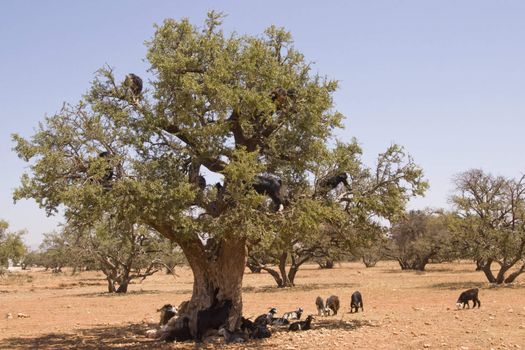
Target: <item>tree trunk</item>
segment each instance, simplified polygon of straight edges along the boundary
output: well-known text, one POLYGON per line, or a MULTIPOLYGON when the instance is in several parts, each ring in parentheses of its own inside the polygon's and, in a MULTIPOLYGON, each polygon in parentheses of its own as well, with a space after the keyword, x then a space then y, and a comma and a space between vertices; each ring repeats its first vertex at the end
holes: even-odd
POLYGON ((420 258, 418 257, 416 261, 416 269, 420 271, 424 271, 426 266, 427 265, 429 261, 431 256, 426 256, 422 258, 420 258))
POLYGON ((279 260, 279 269, 282 281, 281 285, 278 287, 290 287, 294 284, 290 282, 288 278, 288 273, 287 275, 286 268, 287 256, 288 256, 287 252, 283 252, 280 257, 279 260))
POLYGON ((482 265, 481 269, 484 273, 490 283, 496 283, 496 279, 494 275, 491 270, 492 260, 493 259, 487 259, 483 265, 482 265))
POLYGON ((206 310, 213 304, 222 305, 225 300, 232 300, 232 305, 227 322, 227 328, 234 330, 239 328, 242 314, 242 282, 244 270, 246 264, 247 252, 245 239, 233 237, 228 239, 224 239, 218 243, 219 247, 212 252, 206 251, 199 240, 185 241, 179 242, 191 268, 194 276, 193 292, 191 299, 180 312, 179 318, 188 317, 190 321, 189 325, 192 336, 197 337, 197 313, 202 310, 206 310))
POLYGON ((410 269, 409 263, 404 260, 399 258, 397 259, 400 266, 402 270, 405 270, 410 269))
POLYGON ((297 273, 300 267, 300 265, 291 265, 288 274, 288 278, 289 286, 293 287, 295 285, 294 281, 297 273))
POLYGON ((485 260, 481 258, 477 259, 476 260, 476 271, 482 271, 484 264, 485 264, 485 260))
POLYGON ((277 271, 267 267, 262 267, 262 269, 266 271, 273 277, 276 282, 278 288, 283 288, 284 286, 283 280, 280 275, 277 271))
POLYGON ((110 278, 109 277, 107 278, 108 284, 108 293, 115 293, 116 291, 114 281, 110 278))
POLYGON ((518 276, 524 272, 525 272, 525 262, 519 269, 511 273, 504 281, 506 283, 512 283, 518 276))
POLYGON ((124 280, 119 286, 116 291, 116 293, 127 293, 128 287, 130 281, 128 280, 124 280))
POLYGON ((500 269, 496 277, 496 283, 499 284, 500 284, 504 283, 505 279, 505 273, 513 266, 511 265, 507 265, 505 264, 500 266, 500 269))
POLYGON ((365 267, 369 268, 370 267, 375 267, 378 261, 378 260, 374 258, 369 256, 363 255, 362 258, 363 264, 364 262, 365 267))
POLYGON ((252 261, 249 261, 252 259, 248 259, 247 264, 247 266, 252 273, 261 273, 262 269, 261 267, 252 261))

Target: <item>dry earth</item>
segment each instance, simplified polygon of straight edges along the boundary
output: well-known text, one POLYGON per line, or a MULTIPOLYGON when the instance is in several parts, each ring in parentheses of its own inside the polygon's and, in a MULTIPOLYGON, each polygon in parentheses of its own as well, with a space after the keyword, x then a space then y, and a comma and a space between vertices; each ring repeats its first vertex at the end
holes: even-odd
POLYGON ((238 345, 224 346, 221 337, 198 346, 192 343, 159 343, 145 337, 145 330, 156 326, 159 314, 155 310, 165 303, 178 304, 190 297, 193 277, 188 269, 179 269, 176 277, 160 274, 132 286, 128 295, 109 295, 104 292, 106 285, 101 273, 88 272, 73 277, 66 274, 54 275, 48 272, 34 270, 0 281, 0 349, 193 349, 197 348, 274 349, 348 349, 514 349, 525 348, 525 281, 523 277, 513 286, 495 288, 486 283, 482 273, 474 271, 474 264, 464 263, 429 265, 427 273, 401 271, 395 262, 380 262, 376 267, 368 269, 358 263, 343 264, 331 270, 320 270, 314 264, 299 271, 297 287, 292 289, 276 289, 270 275, 246 273, 244 281, 244 313, 248 316, 261 314, 274 305, 280 313, 302 306, 307 313, 315 313, 314 299, 320 294, 324 299, 331 294, 337 294, 342 302, 342 311, 336 316, 315 319, 312 330, 298 333, 276 330, 272 338, 238 345), (482 306, 478 309, 455 310, 455 301, 462 289, 479 286, 482 306), (363 295, 365 313, 349 314, 349 297, 354 290, 360 290, 363 295), (17 318, 18 313, 27 314, 29 318, 17 318), (9 312, 14 316, 11 320, 6 317, 9 312))

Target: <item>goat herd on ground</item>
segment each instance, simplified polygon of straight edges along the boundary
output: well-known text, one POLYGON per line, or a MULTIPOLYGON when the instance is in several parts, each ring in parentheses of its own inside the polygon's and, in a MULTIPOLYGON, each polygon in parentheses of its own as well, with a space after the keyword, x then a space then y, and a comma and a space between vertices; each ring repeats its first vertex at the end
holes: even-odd
MULTIPOLYGON (((273 330, 286 328, 290 331, 300 331, 312 329, 313 315, 308 315, 305 320, 300 321, 304 310, 300 306, 297 310, 284 313, 282 317, 277 317, 277 308, 271 307, 268 312, 256 317, 253 321, 248 318, 241 317, 240 329, 231 331, 227 327, 229 312, 232 306, 231 300, 226 300, 219 304, 216 298, 210 307, 197 313, 197 329, 195 337, 191 335, 189 324, 191 320, 187 317, 179 318, 177 308, 168 303, 156 311, 160 312, 160 330, 148 330, 147 336, 162 341, 180 341, 195 340, 199 342, 213 334, 221 335, 226 343, 235 343, 244 342, 250 339, 270 338, 273 330)), ((326 304, 319 295, 315 301, 318 316, 328 316, 337 315, 340 308, 340 301, 338 296, 332 295, 326 299, 326 304)), ((478 288, 472 288, 461 293, 456 303, 457 308, 470 308, 469 300, 473 302, 473 308, 481 305, 478 295, 478 288)), ((352 295, 350 301, 350 313, 357 313, 360 309, 364 312, 363 298, 359 291, 355 291, 352 295)))

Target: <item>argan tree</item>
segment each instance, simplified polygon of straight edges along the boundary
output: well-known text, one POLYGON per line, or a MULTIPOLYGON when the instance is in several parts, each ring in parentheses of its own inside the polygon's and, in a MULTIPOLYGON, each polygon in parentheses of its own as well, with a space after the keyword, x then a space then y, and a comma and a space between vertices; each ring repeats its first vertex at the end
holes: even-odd
POLYGON ((27 252, 27 248, 22 239, 22 237, 25 232, 23 231, 13 232, 9 231, 9 223, 3 220, 0 220, 0 269, 8 264, 8 261, 11 261, 16 264, 23 262, 23 258, 27 252))
POLYGON ((445 214, 439 213, 433 213, 426 211, 410 211, 404 217, 393 224, 390 232, 391 244, 389 248, 385 252, 386 256, 397 260, 402 270, 416 270, 423 271, 431 259, 439 259, 440 254, 447 256, 450 248, 451 236, 450 232, 448 228, 445 214))
MULTIPOLYGON (((22 183, 15 193, 15 198, 34 198, 50 215, 62 207, 67 219, 90 223, 107 216, 120 223, 139 223, 147 225, 180 246, 193 272, 194 280, 192 298, 179 315, 189 317, 191 332, 196 335, 197 312, 228 300, 233 301, 228 320, 230 329, 238 328, 242 311, 241 285, 246 262, 248 241, 268 240, 279 233, 283 215, 290 215, 297 219, 287 222, 286 231, 320 231, 326 222, 339 227, 342 206, 332 206, 322 197, 286 197, 285 187, 293 188, 307 182, 328 154, 328 144, 333 138, 333 130, 341 126, 342 115, 333 109, 332 95, 338 83, 312 72, 310 63, 293 47, 290 33, 272 26, 261 36, 225 35, 221 30, 221 15, 211 12, 202 29, 190 24, 188 20, 177 21, 169 19, 157 27, 153 38, 147 43, 151 80, 142 86, 133 83, 137 79, 118 79, 113 69, 107 67, 100 70, 87 94, 75 105, 66 104, 60 112, 46 119, 30 139, 14 136, 18 156, 30 163, 30 172, 22 177, 22 183), (272 190, 261 189, 262 178, 273 184, 272 190)), ((337 170, 348 171, 344 163, 337 170)))
POLYGON ((479 269, 483 271, 488 281, 495 284, 511 283, 521 274, 525 271, 525 177, 514 179, 493 175, 478 169, 473 169, 456 175, 455 182, 456 190, 452 200, 456 209, 457 217, 452 226, 458 242, 457 247, 465 257, 470 257, 476 261, 479 269))
POLYGON ((50 269, 54 273, 61 273, 64 267, 71 267, 74 269, 79 266, 82 265, 85 258, 85 252, 84 250, 68 241, 68 237, 66 237, 60 232, 51 232, 47 233, 44 233, 44 237, 37 253, 35 264, 45 267, 46 271, 50 269))
POLYGON ((68 237, 75 249, 82 250, 87 257, 95 260, 93 266, 104 274, 108 283, 108 293, 126 293, 131 282, 138 279, 141 281, 163 269, 172 255, 172 247, 166 239, 159 236, 143 225, 114 223, 108 218, 87 227, 65 226, 62 234, 68 237))

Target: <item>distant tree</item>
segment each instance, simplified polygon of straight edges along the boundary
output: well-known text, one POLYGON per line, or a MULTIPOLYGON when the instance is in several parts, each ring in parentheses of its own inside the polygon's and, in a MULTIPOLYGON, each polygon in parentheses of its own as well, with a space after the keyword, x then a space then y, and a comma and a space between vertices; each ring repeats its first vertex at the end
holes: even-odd
POLYGON ((25 269, 31 268, 33 266, 43 266, 41 262, 41 253, 36 250, 32 250, 27 252, 24 256, 22 260, 22 268, 25 269))
POLYGON ((353 255, 362 261, 367 268, 376 266, 376 265, 381 259, 385 257, 385 253, 389 242, 385 234, 386 228, 378 227, 371 227, 371 230, 373 230, 373 234, 369 235, 372 237, 368 242, 365 242, 360 246, 353 250, 353 255))
POLYGON ((24 231, 12 232, 8 231, 9 225, 6 221, 0 219, 0 266, 7 266, 9 259, 15 264, 21 263, 24 256, 27 252, 27 248, 22 239, 22 237, 25 233, 24 231))
POLYGON ((52 235, 55 245, 46 247, 44 254, 50 254, 54 256, 54 251, 61 253, 63 265, 72 266, 79 268, 88 264, 105 274, 108 284, 108 293, 126 293, 129 285, 132 280, 138 279, 142 280, 168 266, 166 261, 173 260, 174 255, 170 252, 174 249, 171 243, 143 225, 134 225, 130 226, 119 224, 109 218, 88 226, 78 225, 70 223, 64 226, 60 232, 52 235))
POLYGON ((333 220, 334 225, 322 225, 318 227, 317 222, 321 222, 326 220, 324 215, 314 203, 302 202, 306 205, 312 204, 309 209, 301 208, 298 216, 289 215, 283 216, 279 229, 274 236, 267 240, 251 247, 249 255, 250 260, 255 267, 267 272, 273 277, 278 287, 294 287, 297 273, 304 264, 317 258, 326 258, 326 252, 330 246, 335 244, 335 236, 344 235, 341 224, 348 220, 343 215, 340 221, 333 220), (305 225, 295 231, 294 229, 301 225, 305 225))
POLYGON ((440 254, 447 254, 451 244, 451 236, 448 228, 445 214, 439 213, 432 213, 428 211, 409 211, 404 218, 398 221, 393 224, 390 233, 391 244, 384 254, 391 258, 396 259, 403 270, 418 270, 423 271, 431 259, 438 258, 440 254))
POLYGON ((456 236, 458 247, 464 255, 469 257, 476 261, 478 270, 483 271, 488 281, 495 284, 512 283, 525 270, 525 177, 514 179, 491 175, 478 169, 474 169, 458 174, 455 179, 455 193, 452 197, 452 201, 455 207, 457 216, 452 228, 456 236), (495 266, 499 268, 495 274, 494 271, 495 266))
POLYGON ((65 236, 62 232, 55 232, 45 233, 44 234, 43 240, 39 247, 39 264, 45 268, 47 272, 50 268, 53 273, 60 273, 65 266, 74 266, 83 257, 76 254, 81 251, 80 247, 76 247, 69 242, 69 237, 65 236))

